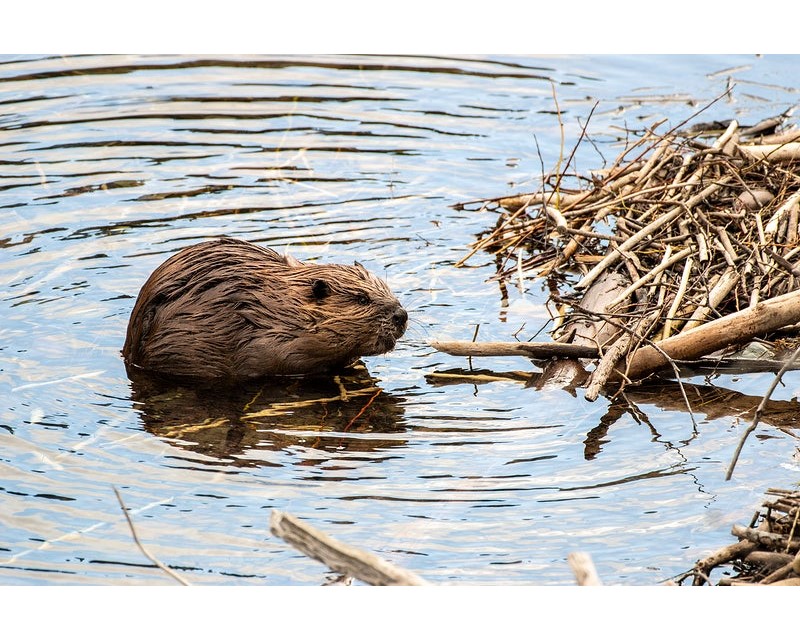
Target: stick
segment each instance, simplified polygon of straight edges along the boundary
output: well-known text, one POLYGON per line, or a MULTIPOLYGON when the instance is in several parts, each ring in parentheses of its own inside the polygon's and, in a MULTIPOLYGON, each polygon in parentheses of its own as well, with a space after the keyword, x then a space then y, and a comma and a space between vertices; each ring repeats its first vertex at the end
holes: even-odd
POLYGON ((793 551, 800 549, 800 541, 796 540, 788 541, 788 537, 785 535, 763 531, 740 525, 733 525, 731 532, 735 537, 773 549, 781 550, 786 549, 793 551))
POLYGON ((633 336, 629 333, 623 333, 603 355, 590 377, 584 396, 587 401, 594 402, 598 397, 600 392, 606 383, 619 359, 626 353, 630 346, 633 336))
POLYGON ((554 343, 516 342, 491 342, 479 343, 467 341, 431 341, 429 345, 438 351, 457 356, 479 357, 486 356, 521 356, 538 359, 547 359, 555 357, 584 358, 592 358, 598 356, 598 350, 596 346, 553 342, 554 343))
POLYGON ((775 212, 765 226, 766 239, 771 242, 778 228, 778 224, 784 215, 792 210, 797 204, 800 199, 800 190, 798 190, 783 203, 775 212))
POLYGON ((630 359, 627 374, 631 379, 641 379, 669 364, 668 360, 660 353, 657 347, 674 360, 693 360, 722 348, 754 338, 800 322, 800 291, 794 291, 789 293, 762 301, 754 306, 725 316, 651 345, 643 346, 634 353, 630 359))
POLYGON ((694 252, 695 248, 690 246, 671 257, 666 256, 667 259, 663 261, 656 267, 631 284, 608 305, 607 309, 610 310, 618 304, 626 300, 632 293, 664 271, 676 263, 682 260, 694 252))
POLYGON ((693 264, 693 259, 690 255, 685 263, 677 293, 668 311, 663 329, 662 340, 670 337, 673 322, 685 294, 688 284, 689 277, 693 264))
POLYGON ((708 186, 700 192, 687 200, 684 204, 675 206, 633 235, 615 250, 606 256, 579 282, 574 286, 577 290, 588 286, 609 266, 613 264, 621 257, 622 253, 635 247, 642 239, 675 220, 684 210, 692 207, 716 191, 730 180, 730 176, 725 176, 708 186))
POLYGON ((785 160, 796 160, 800 159, 800 142, 788 142, 783 144, 759 145, 737 145, 738 150, 740 150, 745 157, 752 160, 767 160, 779 162, 785 160))
POLYGON ((577 582, 579 586, 603 586, 590 555, 584 552, 573 552, 567 555, 567 561, 575 576, 577 582))
POLYGON ((328 535, 288 514, 273 509, 270 520, 270 531, 304 554, 326 565, 335 572, 346 575, 350 575, 370 585, 383 586, 420 586, 429 584, 414 573, 398 567, 372 554, 337 541, 328 535))
POLYGON ((701 326, 706 317, 719 305, 736 285, 738 283, 740 276, 739 272, 734 268, 729 266, 716 282, 709 292, 707 302, 697 307, 690 318, 683 327, 682 331, 687 331, 699 326, 701 326))
POLYGON ((730 480, 735 466, 747 438, 756 428, 768 400, 774 390, 781 379, 783 374, 792 366, 800 354, 800 347, 798 347, 790 358, 780 370, 765 394, 756 410, 753 422, 743 434, 735 451, 725 479, 730 480))
MULTIPOLYGON (((644 339, 658 314, 657 310, 637 322, 638 327, 643 328, 641 336, 636 329, 626 328, 625 332, 605 351, 591 375, 584 396, 586 400, 593 402, 599 397, 599 393, 606 384, 617 363, 628 351, 631 344, 634 340, 638 342, 644 339)), ((687 406, 692 413, 686 398, 687 406)))
POLYGON ((145 557, 149 560, 157 567, 171 577, 184 586, 191 586, 187 581, 161 562, 147 550, 139 540, 134 524, 122 499, 121 495, 115 486, 111 486, 117 498, 119 504, 126 519, 134 541, 139 549, 145 557))

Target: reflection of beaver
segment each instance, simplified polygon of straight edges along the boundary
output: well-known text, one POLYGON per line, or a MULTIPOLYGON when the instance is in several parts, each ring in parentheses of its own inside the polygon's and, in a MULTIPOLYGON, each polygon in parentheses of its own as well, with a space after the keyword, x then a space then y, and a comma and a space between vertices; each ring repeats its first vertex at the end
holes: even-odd
MULTIPOLYGON (((309 378, 289 377, 240 382, 233 386, 220 386, 214 381, 194 383, 189 385, 132 370, 132 399, 137 407, 142 426, 152 434, 168 441, 172 446, 209 456, 228 465, 240 467, 291 464, 318 466, 345 453, 374 452, 405 446, 407 438, 403 399, 381 389, 378 380, 371 377, 363 364, 342 371, 336 378, 323 376, 309 378), (285 457, 278 453, 284 450, 289 454, 285 457)), ((377 462, 379 457, 360 459, 377 462)))
POLYGON ((159 373, 202 379, 243 379, 264 376, 320 373, 347 366, 362 356, 381 354, 391 350, 406 328, 407 314, 385 283, 360 266, 308 264, 244 241, 224 238, 185 248, 158 267, 143 286, 132 312, 122 353, 128 366, 159 373))

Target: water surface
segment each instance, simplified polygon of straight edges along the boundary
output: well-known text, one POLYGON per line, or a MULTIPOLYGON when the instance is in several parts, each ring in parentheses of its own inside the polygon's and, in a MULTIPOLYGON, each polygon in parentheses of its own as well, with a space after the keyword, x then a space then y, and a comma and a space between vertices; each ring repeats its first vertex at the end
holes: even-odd
MULTIPOLYGON (((478 254, 456 269, 476 235, 494 223, 492 215, 454 210, 456 202, 535 189, 542 167, 554 166, 561 148, 560 109, 566 146, 573 144, 596 103, 590 128, 596 147, 582 147, 577 166, 588 172, 616 156, 616 139, 665 118, 676 124, 735 84, 732 97, 718 101, 702 118, 753 122, 785 111, 797 102, 796 58, 755 56, 395 58, 354 57, 6 56, 0 60, 0 484, 0 581, 4 584, 158 584, 170 582, 137 551, 111 487, 118 487, 145 543, 154 554, 194 584, 311 585, 323 583, 327 571, 268 533, 269 512, 279 508, 436 582, 496 585, 560 585, 574 582, 564 558, 573 550, 588 551, 608 584, 655 584, 689 568, 695 560, 730 542, 730 525, 748 521, 769 486, 791 487, 798 470, 790 401, 797 396, 800 374, 787 375, 776 396, 784 417, 766 423, 748 442, 731 483, 723 476, 739 438, 772 373, 691 378, 699 426, 694 429, 674 386, 630 392, 625 402, 585 402, 581 392, 530 389, 522 382, 446 383, 432 374, 467 368, 468 362, 432 351, 428 339, 470 339, 479 323, 479 339, 528 339, 547 325, 546 284, 531 280, 501 296, 492 256, 478 254), (393 353, 364 359, 365 368, 336 381, 247 387, 219 394, 179 388, 152 389, 129 380, 119 353, 135 295, 153 268, 182 247, 223 234, 261 243, 305 260, 362 264, 386 278, 412 316, 410 329, 393 353), (738 393, 736 404, 716 388, 738 393)), ((497 372, 537 370, 525 360, 485 359, 472 365, 497 372)))

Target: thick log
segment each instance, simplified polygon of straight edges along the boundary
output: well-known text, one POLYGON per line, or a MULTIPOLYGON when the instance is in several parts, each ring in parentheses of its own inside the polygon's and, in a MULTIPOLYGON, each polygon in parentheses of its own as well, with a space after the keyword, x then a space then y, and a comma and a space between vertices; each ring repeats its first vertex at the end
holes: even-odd
POLYGON ((774 161, 795 160, 800 158, 800 142, 789 142, 781 144, 759 145, 741 145, 737 147, 746 157, 756 160, 763 160, 765 159, 774 161))
POLYGON ((304 554, 326 565, 335 572, 346 575, 350 575, 370 585, 385 586, 419 586, 429 584, 424 580, 411 572, 391 564, 384 560, 367 552, 337 541, 326 534, 286 513, 273 510, 270 521, 270 529, 273 534, 281 538, 304 554))
POLYGON ((765 335, 787 326, 800 322, 800 290, 792 292, 763 301, 754 306, 707 323, 676 335, 656 343, 658 349, 650 345, 641 347, 630 357, 625 374, 631 379, 640 379, 667 366, 669 362, 659 350, 674 360, 694 360, 723 348, 745 342, 755 337, 765 335))

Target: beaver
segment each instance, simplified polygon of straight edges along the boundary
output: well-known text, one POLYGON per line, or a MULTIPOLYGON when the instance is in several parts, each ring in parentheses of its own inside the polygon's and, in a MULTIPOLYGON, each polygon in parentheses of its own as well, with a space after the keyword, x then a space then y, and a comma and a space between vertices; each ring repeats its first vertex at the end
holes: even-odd
POLYGON ((168 259, 155 270, 142 287, 130 317, 122 354, 127 367, 181 378, 242 380, 273 376, 319 374, 343 368, 366 356, 390 352, 406 329, 408 314, 384 282, 356 262, 354 266, 306 263, 246 241, 225 237, 187 247, 168 259))

